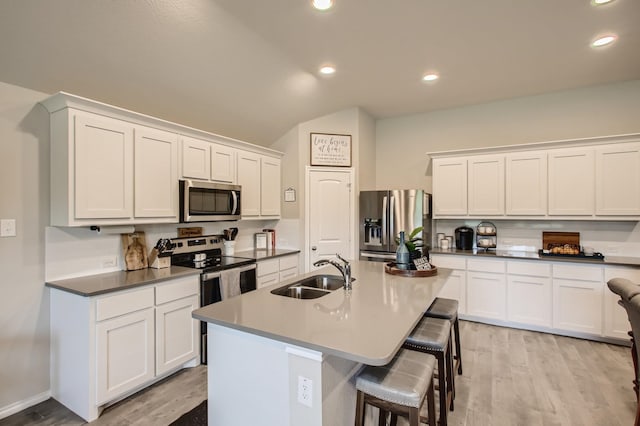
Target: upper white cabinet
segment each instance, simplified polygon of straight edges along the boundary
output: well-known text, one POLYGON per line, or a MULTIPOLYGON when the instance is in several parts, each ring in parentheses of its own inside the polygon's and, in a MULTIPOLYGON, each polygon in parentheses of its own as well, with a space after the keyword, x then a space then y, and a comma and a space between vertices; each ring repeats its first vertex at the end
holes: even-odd
POLYGON ((136 218, 161 218, 178 219, 179 190, 178 185, 178 140, 176 134, 141 126, 136 128, 134 142, 134 173, 135 191, 134 214, 136 218))
POLYGON ((205 180, 209 179, 211 172, 211 143, 206 141, 186 136, 181 136, 182 152, 182 161, 181 174, 182 178, 205 180))
POLYGON ((589 216, 594 214, 594 183, 595 175, 593 150, 589 148, 574 148, 570 149, 550 151, 548 155, 549 167, 549 215, 556 216, 589 216))
POLYGON ((236 160, 237 150, 228 146, 217 144, 211 144, 211 172, 210 176, 211 180, 220 182, 235 183, 236 181, 236 160))
POLYGON ((506 165, 506 176, 505 183, 506 191, 505 195, 506 207, 506 214, 515 216, 522 215, 545 215, 547 211, 547 154, 543 152, 534 151, 507 155, 505 159, 506 165))
POLYGON ((495 216, 504 214, 505 198, 504 187, 505 183, 504 172, 504 156, 480 156, 476 157, 471 157, 467 160, 468 174, 468 211, 469 215, 484 216, 495 216))
POLYGON ((640 134, 615 137, 594 138, 576 141, 560 141, 508 147, 497 147, 450 152, 431 153, 433 178, 433 206, 434 218, 467 218, 472 217, 518 219, 629 220, 640 220, 640 134))
POLYGON ((434 210, 434 216, 458 216, 467 214, 467 158, 443 158, 443 159, 433 159, 433 186, 434 210))
POLYGON ((626 144, 611 145, 595 148, 596 215, 633 215, 640 216, 640 143, 630 143, 626 144))
POLYGON ((202 131, 70 94, 60 92, 40 102, 50 113, 51 150, 51 226, 78 226, 156 223, 177 223, 179 219, 179 178, 230 183, 237 183, 238 167, 245 166, 244 180, 249 218, 278 218, 280 214, 280 153, 266 148, 202 131), (258 167, 253 171, 245 172, 251 165, 238 159, 238 152, 247 152, 257 158, 258 167))
POLYGON ((241 209, 243 218, 276 217, 280 215, 280 187, 281 165, 280 159, 261 155, 252 152, 238 151, 237 158, 237 183, 242 186, 241 193, 241 209))

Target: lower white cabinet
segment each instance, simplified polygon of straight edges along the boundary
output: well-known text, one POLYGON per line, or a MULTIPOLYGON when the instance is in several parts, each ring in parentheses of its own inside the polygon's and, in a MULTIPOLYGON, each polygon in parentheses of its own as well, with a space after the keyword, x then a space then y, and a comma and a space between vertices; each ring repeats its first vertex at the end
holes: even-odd
POLYGON ((438 295, 438 297, 452 299, 458 301, 458 314, 462 315, 466 314, 466 292, 467 288, 466 283, 466 261, 464 257, 460 256, 443 256, 433 255, 430 260, 436 267, 452 269, 452 271, 438 295))
POLYGON ((507 321, 546 327, 552 327, 552 298, 551 273, 551 265, 542 262, 538 263, 511 261, 507 263, 507 321))
POLYGON ((256 275, 257 285, 257 289, 278 283, 294 277, 298 275, 298 253, 295 254, 282 256, 258 261, 256 275))
POLYGON ((553 325, 555 329, 601 335, 602 328, 603 275, 601 266, 572 264, 553 264, 553 298, 554 304, 553 325))
POLYGON ((497 320, 506 320, 506 296, 505 261, 500 260, 472 258, 467 260, 467 315, 482 317, 497 320))
POLYGON ((199 306, 199 275, 165 280, 158 283, 92 297, 85 297, 57 289, 51 289, 50 300, 51 360, 51 392, 53 397, 87 421, 96 420, 101 410, 101 406, 124 396, 154 382, 170 371, 191 362, 197 366, 199 352, 198 321, 191 318, 191 312, 199 306))

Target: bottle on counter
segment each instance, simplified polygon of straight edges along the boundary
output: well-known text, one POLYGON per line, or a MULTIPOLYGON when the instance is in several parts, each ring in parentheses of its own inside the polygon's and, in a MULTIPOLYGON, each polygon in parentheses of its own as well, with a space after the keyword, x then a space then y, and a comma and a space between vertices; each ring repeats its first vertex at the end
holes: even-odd
POLYGON ((401 231, 399 235, 400 240, 398 244, 398 247, 396 251, 396 267, 399 269, 410 269, 410 254, 408 249, 405 243, 405 232, 401 231))

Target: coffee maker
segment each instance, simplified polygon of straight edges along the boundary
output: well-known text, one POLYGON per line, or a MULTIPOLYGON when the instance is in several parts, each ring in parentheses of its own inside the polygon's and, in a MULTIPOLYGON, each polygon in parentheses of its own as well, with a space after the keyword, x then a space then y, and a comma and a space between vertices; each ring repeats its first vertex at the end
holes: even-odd
POLYGON ((471 228, 466 226, 462 226, 455 229, 455 239, 456 249, 461 250, 473 250, 474 234, 474 230, 471 228))

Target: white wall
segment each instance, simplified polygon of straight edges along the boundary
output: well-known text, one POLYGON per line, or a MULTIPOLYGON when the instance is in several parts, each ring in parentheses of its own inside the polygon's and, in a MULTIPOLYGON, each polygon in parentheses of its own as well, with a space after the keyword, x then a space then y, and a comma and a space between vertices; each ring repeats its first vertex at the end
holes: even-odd
POLYGON ((37 402, 48 397, 49 387, 49 317, 48 294, 44 286, 44 228, 48 224, 49 196, 49 138, 48 113, 36 103, 49 95, 6 84, 0 82, 0 218, 17 220, 17 237, 0 238, 0 336, 0 418, 7 414, 25 407, 18 404, 25 401, 37 402))
POLYGON ((377 151, 377 163, 376 184, 379 189, 386 188, 422 187, 431 190, 431 172, 427 170, 427 152, 517 144, 640 132, 640 80, 606 85, 514 99, 460 108, 381 120, 376 123, 377 151))

